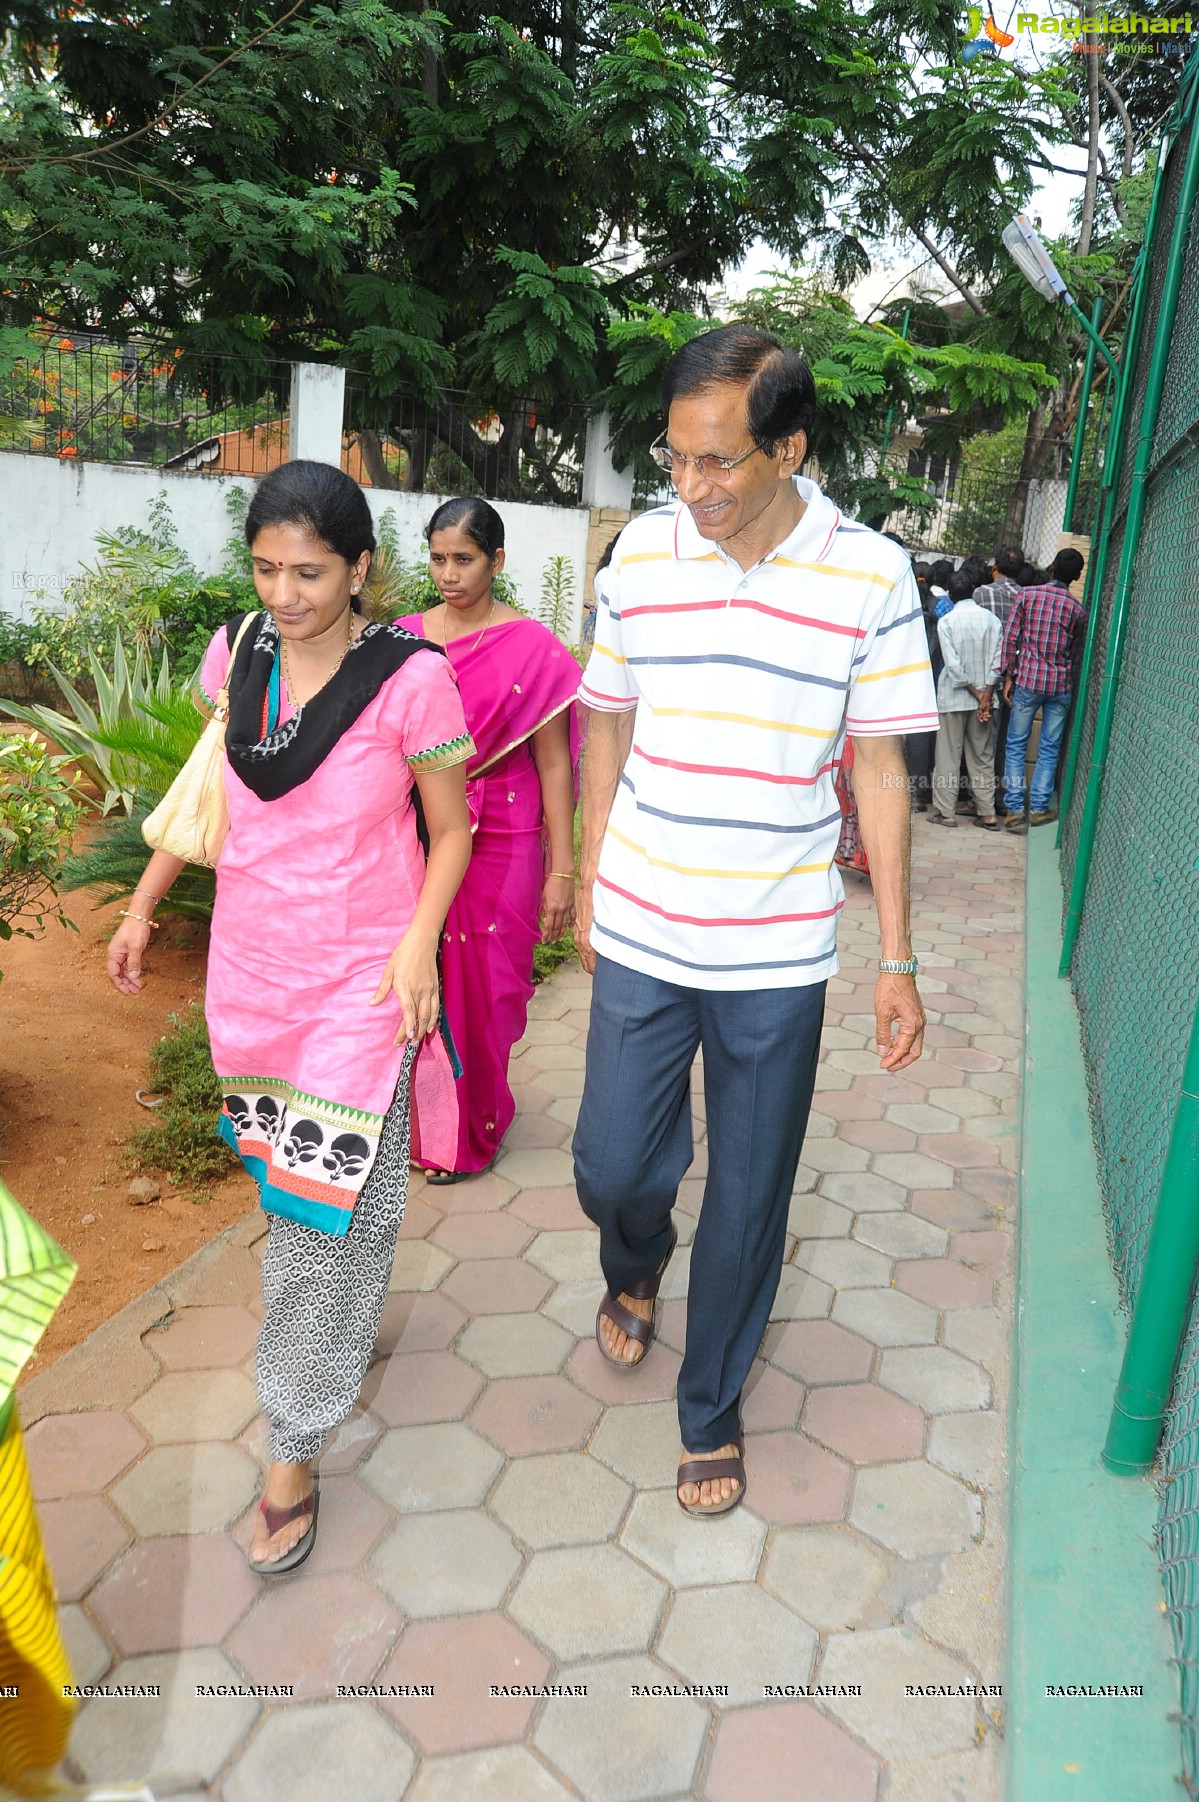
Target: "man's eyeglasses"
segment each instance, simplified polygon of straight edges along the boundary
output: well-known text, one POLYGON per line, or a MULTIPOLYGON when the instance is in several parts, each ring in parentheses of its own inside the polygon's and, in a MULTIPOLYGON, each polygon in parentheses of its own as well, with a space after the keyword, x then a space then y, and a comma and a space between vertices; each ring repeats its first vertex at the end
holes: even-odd
POLYGON ((690 457, 676 451, 665 441, 665 433, 661 433, 649 448, 650 454, 659 466, 674 477, 681 477, 689 464, 701 480, 716 480, 725 476, 764 447, 763 443, 756 443, 738 457, 729 458, 706 454, 690 457))

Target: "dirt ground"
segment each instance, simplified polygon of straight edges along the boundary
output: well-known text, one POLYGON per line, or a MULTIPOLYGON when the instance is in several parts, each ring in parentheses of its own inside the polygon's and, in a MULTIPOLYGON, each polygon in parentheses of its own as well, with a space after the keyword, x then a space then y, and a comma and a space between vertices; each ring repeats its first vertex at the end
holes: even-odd
POLYGON ((14 939, 0 950, 0 1175, 16 1198, 79 1264, 78 1275, 23 1376, 37 1374, 132 1299, 256 1204, 253 1183, 240 1171, 210 1186, 211 1200, 198 1203, 191 1191, 180 1193, 163 1172, 143 1172, 160 1184, 161 1198, 149 1205, 134 1205, 127 1191, 132 1175, 123 1153, 131 1132, 154 1119, 135 1100, 135 1089, 147 1087, 149 1048, 166 1029, 169 1015, 202 995, 206 932, 200 925, 166 918, 145 959, 146 983, 140 997, 123 998, 109 983, 104 971, 106 940, 119 917, 115 905, 97 910, 85 889, 64 898, 79 935, 54 924, 37 940, 14 939))

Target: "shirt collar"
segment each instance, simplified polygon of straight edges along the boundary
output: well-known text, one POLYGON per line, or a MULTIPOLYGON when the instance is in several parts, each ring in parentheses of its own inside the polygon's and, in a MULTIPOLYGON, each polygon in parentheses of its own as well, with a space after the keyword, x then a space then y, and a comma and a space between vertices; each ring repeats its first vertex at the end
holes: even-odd
MULTIPOLYGON (((790 534, 759 561, 764 564, 782 555, 793 561, 818 562, 826 555, 842 519, 840 511, 813 480, 797 475, 793 480, 800 497, 805 503, 805 511, 790 534)), ((734 561, 719 545, 701 535, 687 507, 679 502, 675 523, 675 554, 677 561, 709 559, 714 551, 725 562, 734 561)))

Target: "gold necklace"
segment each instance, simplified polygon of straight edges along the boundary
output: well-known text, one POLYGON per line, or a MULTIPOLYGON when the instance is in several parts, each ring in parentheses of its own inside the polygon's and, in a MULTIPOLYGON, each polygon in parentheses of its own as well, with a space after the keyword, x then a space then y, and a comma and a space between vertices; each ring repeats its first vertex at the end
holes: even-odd
MULTIPOLYGON (((297 712, 302 703, 296 702, 289 661, 287 640, 280 634, 282 673, 289 702, 297 712)), ((346 643, 332 668, 314 691, 314 695, 330 681, 341 666, 354 639, 352 616, 346 643)))
MULTIPOLYGON (((497 603, 497 598, 493 596, 490 611, 470 650, 477 649, 482 637, 492 622, 495 614, 497 603)), ((443 617, 443 650, 448 654, 448 642, 447 635, 449 606, 444 602, 445 610, 443 617)), ((458 641, 457 637, 454 642, 458 641)))

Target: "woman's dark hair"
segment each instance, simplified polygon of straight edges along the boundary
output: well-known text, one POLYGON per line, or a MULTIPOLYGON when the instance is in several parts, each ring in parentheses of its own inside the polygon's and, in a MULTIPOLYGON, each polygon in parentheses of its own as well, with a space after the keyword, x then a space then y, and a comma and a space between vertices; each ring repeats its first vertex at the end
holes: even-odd
POLYGON ((294 525, 307 531, 351 565, 366 551, 375 552, 376 541, 371 511, 362 490, 355 481, 335 466, 309 460, 295 460, 280 465, 263 478, 251 498, 245 521, 245 540, 251 548, 261 530, 278 525, 294 525))
POLYGON ((492 559, 505 544, 505 532, 502 517, 487 501, 479 497, 462 497, 447 501, 437 509, 425 528, 426 542, 430 542, 434 531, 459 527, 473 543, 492 559))
POLYGON ((728 325, 703 334, 683 345, 667 363, 661 389, 662 407, 668 412, 673 401, 723 384, 745 389, 747 425, 752 438, 771 455, 778 440, 801 430, 810 436, 815 414, 815 388, 811 370, 802 355, 781 345, 776 337, 744 325, 728 325))

